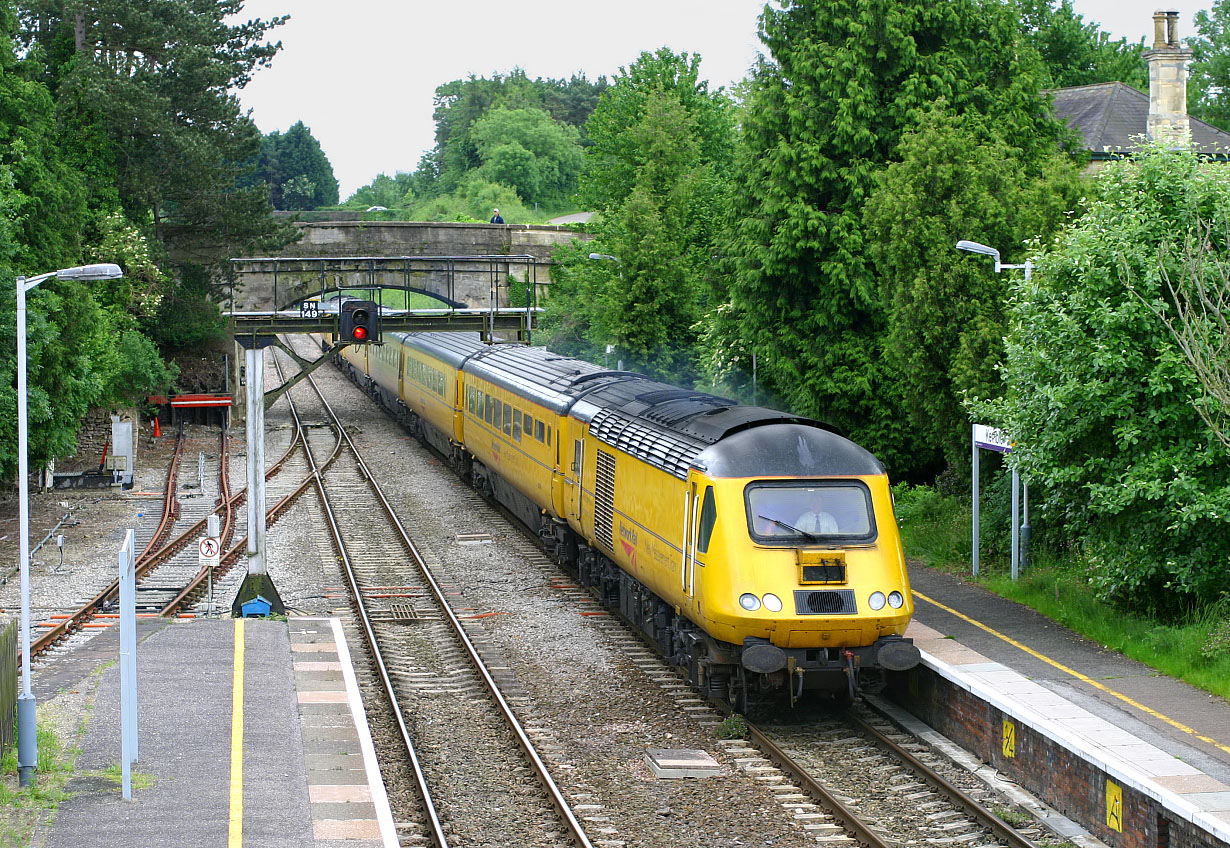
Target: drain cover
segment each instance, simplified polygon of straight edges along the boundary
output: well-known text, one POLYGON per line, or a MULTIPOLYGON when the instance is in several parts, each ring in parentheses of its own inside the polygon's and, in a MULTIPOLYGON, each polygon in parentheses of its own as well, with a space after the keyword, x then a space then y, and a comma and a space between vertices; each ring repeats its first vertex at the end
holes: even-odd
POLYGON ((485 544, 489 544, 493 542, 493 538, 491 534, 487 533, 471 533, 469 534, 456 534, 455 539, 458 544, 468 545, 485 544))
POLYGON ((408 623, 420 621, 417 611, 412 605, 405 603, 392 603, 391 609, 392 620, 397 623, 408 623))
POLYGON ((646 749, 645 760, 658 778, 679 778, 716 776, 720 770, 719 764, 706 751, 694 749, 646 749))

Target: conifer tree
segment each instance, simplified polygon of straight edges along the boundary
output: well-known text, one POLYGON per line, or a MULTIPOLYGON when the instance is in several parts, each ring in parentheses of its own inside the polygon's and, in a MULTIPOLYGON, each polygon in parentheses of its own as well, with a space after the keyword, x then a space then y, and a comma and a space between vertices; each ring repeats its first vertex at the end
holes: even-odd
POLYGON ((920 459, 933 459, 934 449, 919 442, 903 414, 909 392, 882 356, 886 314, 877 277, 871 264, 862 208, 873 187, 876 174, 895 158, 902 133, 916 124, 929 104, 943 97, 957 114, 972 110, 994 116, 1004 142, 1028 154, 1052 150, 1061 130, 1038 95, 1038 54, 1022 46, 1015 7, 1000 0, 787 0, 780 9, 768 6, 761 19, 761 36, 770 54, 754 71, 747 100, 729 246, 730 278, 724 344, 732 350, 756 351, 760 379, 796 412, 826 420, 878 453, 896 473, 918 469, 920 459))

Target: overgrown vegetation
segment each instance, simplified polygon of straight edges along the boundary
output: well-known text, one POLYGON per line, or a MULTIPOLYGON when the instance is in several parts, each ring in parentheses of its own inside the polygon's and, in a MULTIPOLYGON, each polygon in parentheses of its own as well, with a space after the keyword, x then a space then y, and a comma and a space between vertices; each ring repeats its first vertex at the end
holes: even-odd
POLYGON ((79 751, 72 745, 66 745, 52 730, 40 723, 37 729, 37 742, 38 752, 37 779, 32 786, 23 788, 19 786, 17 771, 17 756, 15 746, 10 746, 0 764, 0 848, 24 848, 29 845, 37 824, 67 797, 64 790, 68 780, 72 775, 73 764, 79 751))
POLYGON ((92 406, 141 403, 147 395, 168 392, 177 374, 163 354, 219 336, 223 322, 213 297, 226 256, 285 242, 285 230, 271 218, 265 185, 240 186, 240 179, 256 157, 261 136, 232 93, 279 50, 264 37, 281 19, 230 26, 226 21, 243 6, 240 0, 165 0, 152 15, 147 5, 110 0, 81 3, 58 0, 0 0, 0 214, 0 279, 9 281, 9 297, 0 299, 0 393, 0 479, 11 480, 16 467, 15 320, 11 282, 19 273, 29 276, 93 262, 118 263, 127 273, 122 280, 83 283, 50 279, 31 292, 28 303, 30 458, 34 469, 56 456, 73 453, 79 419, 92 406))
POLYGON ((1097 565, 1077 549, 1036 545, 1031 554, 1031 564, 1014 583, 1010 577, 1007 547, 1008 532, 1002 485, 992 485, 985 500, 980 577, 971 578, 971 517, 968 495, 938 494, 934 488, 898 486, 893 489, 908 558, 976 582, 990 591, 1030 607, 1087 638, 1169 675, 1221 696, 1230 698, 1230 595, 1208 605, 1191 605, 1163 621, 1145 611, 1126 610, 1103 599, 1092 576, 1097 565))
MULTIPOLYGON (((1047 244, 1038 244, 1033 279, 1013 285, 1010 326, 1002 370, 1005 391, 997 399, 974 406, 981 416, 1012 434, 1017 444, 1009 460, 1046 494, 1040 509, 1063 539, 1079 546, 1090 568, 1089 581, 1103 598, 1127 608, 1170 618, 1217 600, 1230 589, 1225 563, 1230 555, 1230 469, 1226 449, 1196 407, 1217 401, 1203 394, 1199 380, 1160 315, 1175 312, 1168 281, 1191 275, 1182 258, 1182 246, 1209 233, 1204 222, 1225 220, 1230 208, 1230 173, 1222 165, 1203 162, 1191 151, 1150 144, 1131 160, 1112 163, 1092 182, 1087 213, 1047 244)), ((1224 233, 1217 233, 1200 254, 1197 265, 1210 268, 1225 263, 1230 250, 1224 233)))

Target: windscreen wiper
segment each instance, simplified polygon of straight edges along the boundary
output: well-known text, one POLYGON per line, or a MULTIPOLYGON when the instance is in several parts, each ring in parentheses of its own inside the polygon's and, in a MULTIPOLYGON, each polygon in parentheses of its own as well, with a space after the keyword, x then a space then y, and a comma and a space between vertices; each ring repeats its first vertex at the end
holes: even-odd
POLYGON ((757 515, 758 518, 765 520, 798 534, 806 537, 811 541, 820 541, 820 537, 812 533, 802 530, 777 519, 762 515, 757 515))

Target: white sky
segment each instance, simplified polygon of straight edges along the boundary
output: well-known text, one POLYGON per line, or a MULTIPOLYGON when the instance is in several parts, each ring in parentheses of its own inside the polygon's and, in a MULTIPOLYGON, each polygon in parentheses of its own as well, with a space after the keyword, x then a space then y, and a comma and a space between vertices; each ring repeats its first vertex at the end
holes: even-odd
MULTIPOLYGON (((604 74, 609 78, 641 53, 663 46, 702 55, 702 75, 713 88, 740 80, 758 52, 757 19, 764 0, 622 0, 617 4, 528 0, 345 0, 247 0, 241 18, 269 18, 289 13, 292 20, 272 31, 272 38, 283 42, 283 50, 239 95, 263 133, 285 129, 301 119, 320 142, 340 183, 342 200, 382 172, 411 171, 434 142, 433 95, 437 85, 472 74, 482 77, 522 67, 530 77, 563 78, 582 71, 591 81, 604 74)), ((1197 10, 1212 6, 1207 0, 1074 0, 1077 11, 1117 37, 1152 39, 1152 12, 1158 8, 1175 8, 1182 13, 1181 38, 1196 33, 1191 19, 1197 10)))

